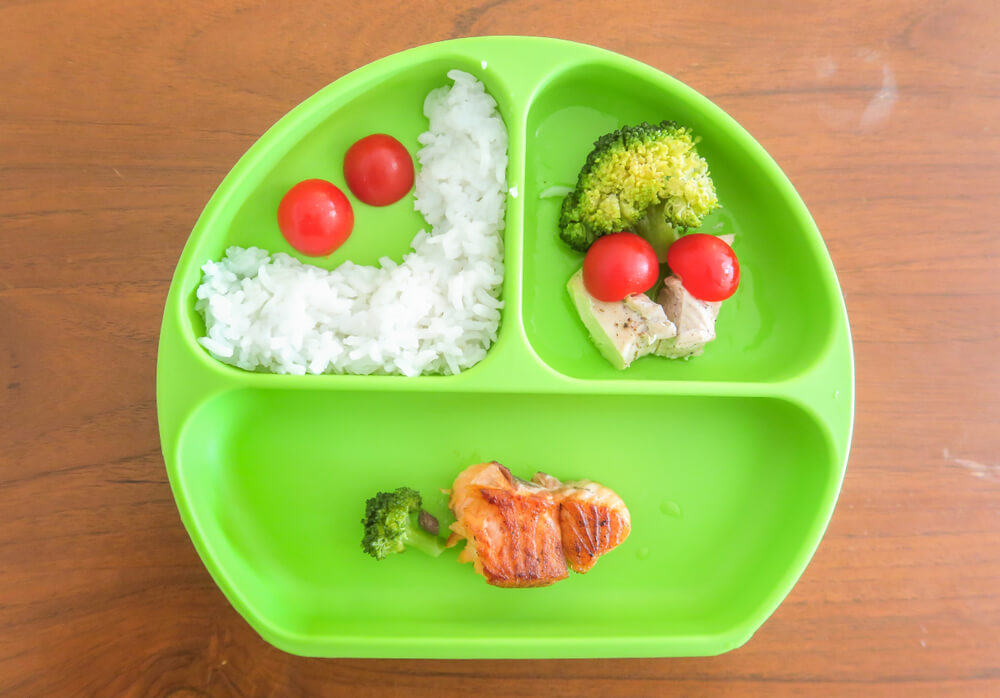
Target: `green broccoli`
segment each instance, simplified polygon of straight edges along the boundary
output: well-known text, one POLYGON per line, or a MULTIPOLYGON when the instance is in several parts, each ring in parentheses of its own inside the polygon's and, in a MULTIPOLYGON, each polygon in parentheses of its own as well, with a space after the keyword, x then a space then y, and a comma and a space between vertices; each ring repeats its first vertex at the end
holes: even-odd
POLYGON ((364 519, 364 534, 361 545, 363 551, 380 561, 392 554, 401 552, 408 547, 414 547, 437 558, 445 549, 445 541, 437 535, 438 520, 422 509, 422 498, 418 492, 409 488, 401 487, 392 492, 382 492, 367 500, 364 519))
POLYGON ((700 226, 702 218, 719 206, 707 163, 696 151, 697 140, 689 129, 668 120, 655 125, 645 122, 633 127, 627 126, 598 138, 581 171, 575 189, 564 198, 559 223, 560 235, 567 245, 584 252, 601 235, 628 230, 640 234, 652 244, 661 261, 665 261, 666 249, 685 229, 700 226))

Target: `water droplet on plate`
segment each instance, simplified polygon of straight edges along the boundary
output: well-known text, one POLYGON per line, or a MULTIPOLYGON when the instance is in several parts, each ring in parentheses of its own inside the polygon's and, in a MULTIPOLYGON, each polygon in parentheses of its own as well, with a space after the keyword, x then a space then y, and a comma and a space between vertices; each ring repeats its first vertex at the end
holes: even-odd
POLYGON ((649 549, 643 546, 637 553, 637 558, 641 560, 645 560, 649 557, 650 553, 649 549))
POLYGON ((665 500, 660 504, 660 509, 663 514, 675 518, 681 518, 682 513, 680 505, 676 502, 671 500, 665 500))

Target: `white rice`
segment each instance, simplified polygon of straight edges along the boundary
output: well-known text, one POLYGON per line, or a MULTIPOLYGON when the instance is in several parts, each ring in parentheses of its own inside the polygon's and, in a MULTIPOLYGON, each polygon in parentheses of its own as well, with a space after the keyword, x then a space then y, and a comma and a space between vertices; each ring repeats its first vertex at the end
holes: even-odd
MULTIPOLYGON (((423 105, 430 129, 419 137, 418 168, 415 184, 415 206, 431 227, 431 233, 419 230, 401 264, 382 257, 379 268, 346 263, 331 271, 304 264, 289 256, 252 248, 230 247, 221 261, 205 263, 195 305, 205 319, 207 335, 198 340, 217 360, 248 370, 296 374, 348 373, 357 374, 455 374, 479 362, 496 339, 503 303, 499 298, 503 277, 503 231, 506 197, 507 133, 493 99, 473 76, 455 69, 447 74, 455 85, 431 91, 423 105)), ((376 232, 356 229, 354 235, 376 232)))

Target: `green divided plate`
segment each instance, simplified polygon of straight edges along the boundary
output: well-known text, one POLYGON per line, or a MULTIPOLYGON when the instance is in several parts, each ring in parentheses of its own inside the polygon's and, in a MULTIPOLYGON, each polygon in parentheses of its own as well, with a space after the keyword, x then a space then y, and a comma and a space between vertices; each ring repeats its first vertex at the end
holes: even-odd
POLYGON ((164 459, 182 520, 208 570, 232 604, 266 640, 289 652, 316 656, 508 658, 705 655, 725 652, 746 642, 792 588, 819 543, 834 507, 845 470, 853 419, 853 357, 843 297, 820 234, 794 188, 766 152, 728 115, 685 85, 644 64, 592 47, 549 39, 491 36, 426 45, 372 63, 323 88, 271 128, 235 166, 208 203, 181 256, 166 302, 157 366, 157 407, 164 459), (283 192, 303 178, 324 177, 345 189, 341 164, 347 147, 366 134, 386 131, 417 151, 424 97, 455 67, 476 75, 496 99, 510 135, 508 181, 521 195, 508 198, 503 318, 498 340, 481 363, 458 376, 296 376, 250 373, 215 362, 196 341, 205 328, 193 305, 202 263, 222 257, 227 245, 258 246, 331 269, 347 259, 370 264, 385 254, 400 259, 423 222, 409 197, 384 209, 355 204, 355 233, 335 255, 317 260, 296 255, 279 233, 274 215, 283 192), (705 232, 734 233, 743 276, 739 292, 722 307, 717 340, 693 361, 644 358, 622 373, 615 370, 593 348, 564 288, 583 258, 557 239, 558 198, 539 197, 550 186, 571 185, 596 136, 623 124, 673 119, 696 130, 724 206, 704 223, 705 232), (449 552, 437 560, 412 552, 377 563, 359 550, 364 501, 376 491, 403 485, 419 489, 440 510, 447 504, 440 493, 466 465, 496 459, 524 478, 541 469, 563 479, 596 479, 617 491, 631 508, 632 536, 587 573, 542 589, 506 590, 492 587, 449 552))

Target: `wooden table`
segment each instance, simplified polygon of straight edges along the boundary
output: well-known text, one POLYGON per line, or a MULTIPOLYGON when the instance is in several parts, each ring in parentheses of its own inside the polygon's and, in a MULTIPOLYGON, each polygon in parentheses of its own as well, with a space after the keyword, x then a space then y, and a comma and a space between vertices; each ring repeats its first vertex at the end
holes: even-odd
POLYGON ((0 694, 7 696, 442 695, 969 696, 1000 695, 1000 249, 1000 6, 990 2, 775 3, 631 3, 500 1, 435 10, 433 3, 115 2, 108 0, 0 2, 0 694), (202 207, 227 170, 269 125, 320 86, 373 59, 416 44, 475 34, 540 34, 587 42, 628 54, 678 77, 717 102, 762 142, 795 182, 823 232, 846 294, 857 355, 857 424, 848 473, 831 527, 808 570, 781 608, 745 647, 715 659, 610 661, 322 661, 291 657, 265 644, 227 604, 198 559, 177 516, 160 455, 154 399, 156 347, 163 301, 180 250, 202 207))

